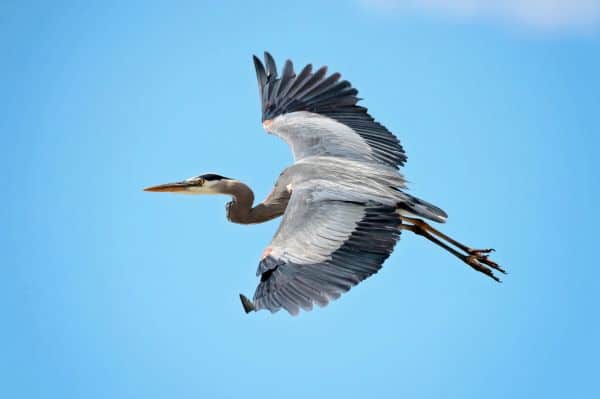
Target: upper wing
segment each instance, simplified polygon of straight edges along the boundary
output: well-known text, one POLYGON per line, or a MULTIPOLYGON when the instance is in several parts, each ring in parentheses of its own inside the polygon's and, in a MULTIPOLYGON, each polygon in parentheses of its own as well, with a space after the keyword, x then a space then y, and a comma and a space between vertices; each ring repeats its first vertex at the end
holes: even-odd
POLYGON ((326 155, 337 156, 360 160, 379 162, 397 168, 405 163, 406 155, 398 139, 382 125, 375 121, 368 113, 366 108, 356 105, 359 100, 357 90, 346 80, 339 80, 341 76, 338 72, 327 76, 327 67, 322 67, 313 73, 311 64, 304 67, 300 73, 296 75, 291 61, 287 60, 279 78, 274 60, 270 54, 265 52, 265 65, 254 55, 254 59, 262 106, 262 118, 268 130, 280 136, 291 146, 296 160, 312 155, 326 155))
POLYGON ((294 190, 280 226, 258 267, 257 274, 262 277, 250 307, 256 310, 267 309, 273 312, 283 308, 292 314, 297 314, 300 308, 310 310, 315 302, 323 307, 361 281, 378 271, 390 254, 399 238, 401 221, 395 207, 376 204, 365 205, 360 203, 334 200, 312 201, 310 189, 294 190))

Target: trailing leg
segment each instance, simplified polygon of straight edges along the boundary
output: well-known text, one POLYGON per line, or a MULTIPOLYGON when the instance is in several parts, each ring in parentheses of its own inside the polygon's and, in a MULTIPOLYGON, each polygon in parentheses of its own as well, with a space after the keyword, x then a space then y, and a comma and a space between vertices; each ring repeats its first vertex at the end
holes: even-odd
POLYGON ((410 231, 425 238, 446 250, 464 262, 475 270, 484 274, 500 283, 500 279, 494 275, 493 270, 496 270, 504 274, 507 273, 497 263, 489 259, 489 254, 495 250, 491 249, 474 249, 465 245, 442 233, 425 222, 420 219, 401 216, 402 221, 407 223, 402 225, 402 229, 410 231))

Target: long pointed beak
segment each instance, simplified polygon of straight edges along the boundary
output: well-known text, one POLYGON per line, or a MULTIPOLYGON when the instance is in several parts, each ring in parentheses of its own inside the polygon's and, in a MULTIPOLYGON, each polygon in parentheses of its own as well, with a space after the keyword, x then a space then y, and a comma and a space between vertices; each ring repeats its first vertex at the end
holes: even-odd
POLYGON ((159 185, 144 188, 144 191, 151 192, 181 192, 186 191, 189 186, 192 185, 188 182, 176 182, 174 183, 170 183, 159 185))

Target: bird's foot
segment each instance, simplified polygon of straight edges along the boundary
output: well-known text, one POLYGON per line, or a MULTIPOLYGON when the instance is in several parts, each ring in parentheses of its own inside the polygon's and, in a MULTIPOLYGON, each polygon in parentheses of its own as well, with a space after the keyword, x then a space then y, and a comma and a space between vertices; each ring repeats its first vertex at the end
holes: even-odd
POLYGON ((484 274, 498 282, 502 282, 499 278, 494 275, 493 270, 506 274, 506 271, 495 262, 489 259, 489 253, 496 251, 491 248, 489 249, 470 249, 467 251, 468 255, 463 258, 463 261, 473 268, 475 270, 484 274))

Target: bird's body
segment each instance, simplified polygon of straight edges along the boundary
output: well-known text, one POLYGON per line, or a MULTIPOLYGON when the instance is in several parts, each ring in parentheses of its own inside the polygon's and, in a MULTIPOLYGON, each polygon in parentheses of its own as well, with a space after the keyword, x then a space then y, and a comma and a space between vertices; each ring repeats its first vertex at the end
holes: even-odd
POLYGON ((404 178, 398 169, 407 161, 404 150, 397 138, 368 114, 366 108, 358 106, 357 91, 337 73, 327 76, 325 66, 313 73, 309 64, 296 76, 291 62, 287 61, 279 78, 273 58, 265 52, 265 65, 254 57, 261 98, 264 129, 288 142, 296 162, 281 173, 273 190, 263 202, 254 206, 254 192, 242 182, 213 174, 204 175, 181 182, 151 187, 146 190, 229 195, 234 199, 227 205, 227 218, 232 222, 244 224, 260 223, 283 215, 283 219, 273 239, 264 252, 256 271, 261 280, 252 300, 241 296, 245 311, 267 309, 273 312, 283 308, 293 315, 301 309, 310 310, 315 303, 322 306, 379 270, 394 248, 402 230, 411 231, 426 238, 447 250, 475 269, 497 280, 491 269, 504 272, 497 264, 488 259, 489 250, 471 249, 434 229, 420 218, 443 223, 447 216, 443 210, 408 193, 404 178))
POLYGON ((393 205, 402 200, 402 192, 397 189, 404 187, 404 179, 396 170, 377 164, 327 156, 311 156, 301 160, 285 170, 282 175, 282 185, 291 185, 292 189, 309 189, 315 200, 342 200, 362 202, 372 201, 389 205, 393 205))

